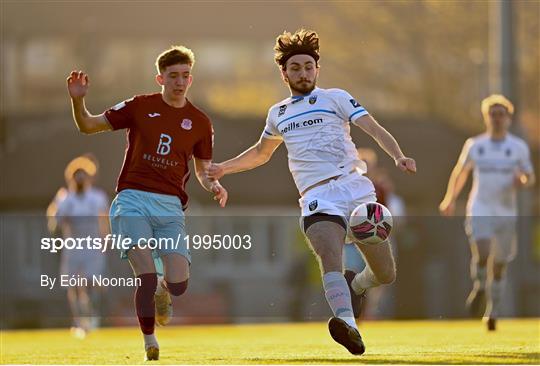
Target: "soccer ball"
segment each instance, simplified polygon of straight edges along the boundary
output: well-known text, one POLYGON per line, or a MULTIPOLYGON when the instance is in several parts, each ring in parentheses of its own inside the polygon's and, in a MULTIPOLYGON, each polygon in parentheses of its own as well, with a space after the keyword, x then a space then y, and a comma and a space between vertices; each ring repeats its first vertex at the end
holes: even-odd
POLYGON ((390 233, 393 225, 393 221, 391 213, 384 205, 374 202, 369 203, 363 203, 356 207, 352 213, 349 222, 349 227, 353 236, 363 244, 376 245, 386 240, 390 233))

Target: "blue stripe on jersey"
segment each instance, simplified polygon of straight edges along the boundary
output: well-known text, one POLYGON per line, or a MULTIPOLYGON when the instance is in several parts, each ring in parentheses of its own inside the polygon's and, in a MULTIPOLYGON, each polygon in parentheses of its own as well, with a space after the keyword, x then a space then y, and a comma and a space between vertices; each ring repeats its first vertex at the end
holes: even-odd
POLYGON ((265 130, 264 129, 264 133, 267 133, 265 134, 272 136, 276 136, 271 133, 265 130))
POLYGON ((357 114, 363 112, 367 111, 364 109, 366 108, 362 108, 360 109, 357 111, 356 111, 349 116, 349 121, 351 121, 351 118, 357 114))
POLYGON ((278 127, 283 123, 293 118, 295 118, 302 115, 319 112, 327 113, 332 114, 337 114, 336 112, 329 110, 319 109, 315 109, 317 110, 313 110, 300 113, 287 118, 278 123, 276 127, 278 127))

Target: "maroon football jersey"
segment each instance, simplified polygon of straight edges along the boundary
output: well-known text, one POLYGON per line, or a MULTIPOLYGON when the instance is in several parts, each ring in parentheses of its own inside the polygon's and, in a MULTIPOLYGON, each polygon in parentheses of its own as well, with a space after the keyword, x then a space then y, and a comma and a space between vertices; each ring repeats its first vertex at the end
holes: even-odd
POLYGON ((377 202, 380 203, 385 206, 387 205, 387 195, 386 188, 382 185, 379 183, 375 181, 373 181, 373 184, 374 186, 377 199, 377 202))
POLYGON ((201 159, 208 160, 212 159, 213 139, 213 131, 210 119, 200 110, 188 101, 184 107, 176 108, 169 105, 163 100, 160 93, 136 96, 118 104, 105 112, 106 118, 114 130, 121 129, 127 129, 127 144, 123 166, 117 183, 117 192, 127 189, 132 189, 179 196, 183 206, 187 205, 188 197, 185 191, 185 185, 190 175, 188 163, 192 156, 201 159))

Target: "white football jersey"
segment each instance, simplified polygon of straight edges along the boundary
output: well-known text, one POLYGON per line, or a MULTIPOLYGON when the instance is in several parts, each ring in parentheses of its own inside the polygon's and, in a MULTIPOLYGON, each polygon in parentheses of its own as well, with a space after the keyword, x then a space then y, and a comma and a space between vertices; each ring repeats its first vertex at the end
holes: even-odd
POLYGON ((95 237, 99 237, 100 235, 98 216, 104 212, 108 212, 108 199, 105 193, 99 189, 93 187, 80 194, 75 192, 69 191, 64 199, 58 203, 58 209, 56 215, 58 221, 66 221, 69 225, 72 233, 72 237, 84 237, 88 236, 95 237))
POLYGON ((310 94, 303 96, 292 96, 272 106, 269 110, 264 131, 262 137, 270 139, 282 139, 287 147, 289 167, 299 192, 303 192, 307 188, 327 178, 350 173, 355 167, 363 175, 366 171, 365 164, 359 159, 357 151, 350 135, 350 122, 369 113, 347 92, 340 89, 327 89, 315 88, 310 94))
POLYGON ((530 174, 533 170, 528 145, 521 139, 509 133, 504 139, 499 141, 491 139, 487 133, 468 139, 465 143, 460 158, 463 164, 473 163, 473 184, 467 206, 467 216, 513 216, 517 214, 516 197, 516 190, 514 186, 514 177, 517 169, 530 174))

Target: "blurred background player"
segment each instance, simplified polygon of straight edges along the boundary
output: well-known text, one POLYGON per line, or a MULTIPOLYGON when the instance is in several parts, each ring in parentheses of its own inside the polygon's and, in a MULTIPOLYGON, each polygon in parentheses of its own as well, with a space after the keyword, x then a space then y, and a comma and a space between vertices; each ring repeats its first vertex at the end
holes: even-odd
POLYGON ((514 110, 513 104, 503 95, 491 95, 482 101, 481 110, 486 127, 485 133, 468 139, 465 143, 456 165, 451 174, 445 196, 439 207, 441 213, 446 216, 454 214, 456 200, 463 188, 471 171, 473 171, 473 185, 469 195, 466 212, 466 230, 469 237, 472 256, 470 269, 473 287, 466 301, 472 313, 483 311, 485 306, 484 319, 489 330, 495 330, 503 289, 507 264, 514 259, 517 251, 516 234, 516 217, 518 213, 516 198, 517 189, 531 186, 535 179, 528 146, 523 140, 508 132, 514 110))
MULTIPOLYGON (((108 212, 109 201, 105 192, 93 185, 98 169, 97 159, 90 155, 83 155, 72 160, 66 167, 64 174, 67 186, 60 188, 52 202, 48 206, 47 213, 50 231, 67 238, 103 237, 109 233, 108 212)), ((61 254, 61 260, 60 275, 77 276, 88 279, 89 286, 67 286, 67 293, 68 300, 73 319, 72 331, 76 337, 83 338, 90 329, 99 325, 98 300, 101 289, 92 287, 92 276, 98 276, 103 274, 105 269, 106 257, 100 250, 95 250, 84 247, 81 249, 62 249, 61 254)))
POLYGON ((354 318, 349 285, 359 295, 369 288, 394 282, 395 276, 395 265, 388 242, 370 246, 357 243, 369 265, 348 284, 343 274, 342 252, 348 225, 348 219, 353 209, 361 203, 376 201, 373 183, 363 175, 364 170, 350 135, 350 123, 357 125, 377 141, 382 148, 394 159, 397 167, 406 172, 416 172, 415 160, 405 157, 395 139, 369 115, 367 111, 346 91, 339 89, 321 89, 316 87, 319 70, 319 38, 316 32, 301 29, 293 34, 286 32, 277 37, 275 47, 275 59, 284 81, 288 85, 291 96, 273 106, 269 110, 264 131, 256 144, 233 159, 211 166, 209 175, 217 179, 224 175, 250 170, 267 162, 278 147, 284 141, 288 151, 289 167, 301 197, 299 202, 302 212, 301 226, 311 246, 319 261, 326 298, 334 315, 328 324, 331 337, 354 354, 363 354, 365 348, 354 318))
POLYGON ((159 360, 159 345, 154 333, 155 323, 166 325, 172 316, 172 302, 169 294, 179 296, 187 290, 191 257, 186 243, 182 240, 178 247, 162 246, 154 250, 135 246, 140 239, 159 238, 185 239, 185 219, 183 211, 187 206, 188 197, 185 191, 185 185, 189 177, 189 161, 193 157, 197 177, 203 188, 213 193, 223 208, 226 203, 227 193, 217 180, 208 179, 204 173, 212 160, 213 140, 213 129, 210 119, 185 97, 192 82, 191 70, 195 61, 193 52, 184 46, 173 46, 159 55, 156 61, 157 73, 155 80, 161 88, 161 92, 148 95, 139 95, 118 104, 101 114, 93 115, 86 109, 84 99, 87 93, 89 84, 88 75, 81 71, 73 71, 67 79, 67 84, 72 103, 73 115, 76 125, 83 134, 90 134, 127 128, 128 143, 123 166, 118 180, 117 193, 110 210, 112 232, 132 239, 133 245, 130 249, 121 251, 122 258, 127 259, 140 283, 135 292, 135 306, 140 328, 143 334, 146 360, 159 360), (158 280, 155 258, 162 261, 164 276, 158 280))
MULTIPOLYGON (((369 148, 357 148, 359 157, 366 165, 366 176, 372 181, 377 199, 377 201, 387 207, 393 215, 393 222, 392 235, 388 238, 395 261, 397 259, 397 254, 396 233, 403 225, 406 213, 404 200, 400 196, 396 194, 394 185, 390 177, 386 171, 378 166, 378 158, 375 151, 369 148)), ((361 295, 356 295, 352 294, 352 302, 355 318, 372 319, 379 317, 383 312, 379 305, 383 304, 382 299, 385 296, 390 294, 392 290, 386 286, 380 286, 370 289, 368 297, 367 292, 361 295)), ((352 281, 356 273, 360 273, 366 267, 366 262, 357 246, 353 245, 345 245, 343 252, 344 275, 349 282, 352 281)))

